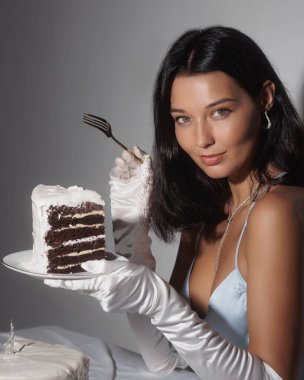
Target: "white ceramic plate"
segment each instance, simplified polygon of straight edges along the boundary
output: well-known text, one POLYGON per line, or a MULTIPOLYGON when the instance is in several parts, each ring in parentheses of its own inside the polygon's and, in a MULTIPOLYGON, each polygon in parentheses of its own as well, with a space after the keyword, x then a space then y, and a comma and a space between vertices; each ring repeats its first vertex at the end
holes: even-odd
MULTIPOLYGON (((25 250, 27 251, 22 251, 10 254, 4 257, 2 260, 3 265, 9 269, 13 270, 17 272, 37 278, 44 279, 54 279, 61 280, 59 279, 67 280, 88 279, 96 276, 96 274, 91 273, 87 272, 83 272, 68 274, 59 274, 45 273, 33 272, 31 268, 27 267, 25 263, 30 261, 32 257, 32 250, 25 250)), ((109 255, 111 260, 116 259, 117 256, 111 253, 107 252, 107 255, 109 255)))

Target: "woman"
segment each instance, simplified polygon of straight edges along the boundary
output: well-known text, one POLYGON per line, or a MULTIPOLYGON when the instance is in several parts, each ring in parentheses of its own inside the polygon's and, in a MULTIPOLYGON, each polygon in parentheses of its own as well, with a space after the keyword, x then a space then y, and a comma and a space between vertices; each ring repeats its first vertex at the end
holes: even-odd
POLYGON ((280 80, 260 48, 248 37, 235 29, 223 27, 187 31, 172 45, 161 66, 155 87, 154 102, 155 138, 152 174, 150 176, 150 158, 135 148, 134 155, 142 160, 142 164, 126 151, 111 173, 111 201, 114 234, 117 253, 128 256, 133 263, 120 261, 84 264, 84 268, 95 273, 106 273, 88 281, 65 282, 55 285, 88 293, 98 299, 106 311, 126 311, 138 341, 141 352, 149 368, 155 372, 169 372, 176 368, 190 366, 201 379, 280 379, 289 380, 297 378, 301 353, 301 314, 302 310, 301 283, 304 211, 304 189, 303 126, 280 80), (146 228, 140 219, 146 209, 147 222, 163 240, 170 241, 176 231, 181 231, 181 242, 170 286, 153 272, 154 262, 149 250, 150 242, 146 228))

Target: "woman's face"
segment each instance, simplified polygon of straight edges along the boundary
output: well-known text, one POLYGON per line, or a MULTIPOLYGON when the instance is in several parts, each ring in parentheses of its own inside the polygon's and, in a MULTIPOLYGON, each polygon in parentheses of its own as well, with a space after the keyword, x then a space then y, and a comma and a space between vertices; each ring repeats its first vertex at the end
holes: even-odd
POLYGON ((216 178, 227 178, 237 181, 247 175, 259 141, 261 118, 261 107, 259 102, 252 99, 231 77, 219 71, 204 74, 186 75, 179 75, 174 80, 171 93, 171 112, 175 125, 175 135, 180 146, 209 177, 216 178))

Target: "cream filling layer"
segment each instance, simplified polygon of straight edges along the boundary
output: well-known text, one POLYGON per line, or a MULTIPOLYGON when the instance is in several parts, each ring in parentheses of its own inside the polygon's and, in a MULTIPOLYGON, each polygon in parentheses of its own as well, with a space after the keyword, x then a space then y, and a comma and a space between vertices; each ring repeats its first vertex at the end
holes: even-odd
POLYGON ((88 225, 84 224, 80 224, 72 225, 67 227, 63 227, 59 229, 54 229, 55 232, 58 232, 63 231, 69 229, 75 229, 81 227, 85 227, 96 228, 100 227, 104 225, 103 223, 100 223, 96 224, 88 225))
POLYGON ((60 270, 63 269, 72 268, 80 264, 81 263, 72 263, 74 264, 70 264, 63 266, 58 266, 55 268, 60 270))
POLYGON ((87 242, 91 242, 101 238, 105 238, 105 234, 101 235, 92 236, 80 239, 70 240, 66 241, 61 244, 64 246, 73 245, 78 243, 87 242))
POLYGON ((99 215, 104 216, 104 212, 102 211, 96 211, 95 209, 95 211, 84 213, 79 213, 72 215, 72 214, 61 216, 63 215, 59 215, 58 218, 58 219, 65 218, 80 218, 92 215, 99 215))
POLYGON ((104 250, 104 247, 100 247, 102 248, 93 249, 89 250, 85 250, 77 252, 73 252, 66 254, 60 256, 60 257, 73 256, 80 256, 92 253, 99 250, 104 250))

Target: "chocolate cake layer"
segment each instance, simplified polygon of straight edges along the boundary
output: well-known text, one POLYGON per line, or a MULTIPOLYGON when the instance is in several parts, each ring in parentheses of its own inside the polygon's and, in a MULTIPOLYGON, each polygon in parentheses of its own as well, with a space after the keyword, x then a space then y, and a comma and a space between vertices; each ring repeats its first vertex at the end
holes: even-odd
POLYGON ((51 226, 52 219, 53 220, 59 219, 62 217, 69 216, 73 216, 79 213, 89 213, 95 211, 103 211, 103 206, 101 205, 90 202, 84 202, 86 203, 82 203, 80 206, 74 207, 69 207, 64 205, 62 206, 50 206, 48 210, 48 221, 51 226))
POLYGON ((78 264, 72 267, 69 267, 61 269, 56 268, 48 269, 47 271, 48 273, 57 274, 69 274, 74 273, 85 272, 85 270, 80 266, 82 265, 78 264))
MULTIPOLYGON (((84 270, 81 266, 81 262, 79 262, 79 260, 77 256, 76 255, 74 262, 70 264, 74 264, 75 263, 76 264, 72 266, 68 266, 69 264, 63 264, 61 262, 58 269, 58 266, 51 267, 49 266, 47 271, 48 273, 67 274, 71 273, 84 272, 84 270), (62 266, 63 268, 60 267, 62 266)), ((85 260, 83 260, 83 262, 89 260, 100 260, 105 259, 106 255, 104 251, 101 253, 94 253, 85 256, 85 260)))
POLYGON ((63 246, 63 245, 53 249, 48 250, 47 254, 48 258, 50 261, 55 257, 64 255, 75 252, 79 252, 87 250, 89 250, 104 249, 105 245, 105 239, 103 238, 99 238, 93 241, 92 241, 76 243, 75 244, 63 246))
POLYGON ((99 214, 91 214, 89 215, 85 215, 81 217, 74 218, 72 217, 63 217, 59 219, 52 219, 52 222, 51 227, 55 229, 59 229, 63 227, 67 227, 72 226, 79 224, 88 225, 100 224, 104 222, 104 216, 99 214))
POLYGON ((104 225, 97 227, 92 226, 75 228, 69 228, 62 230, 49 230, 45 237, 46 243, 53 248, 59 247, 62 243, 66 241, 80 239, 92 236, 104 235, 105 231, 104 225))
POLYGON ((100 249, 95 251, 82 254, 80 252, 78 255, 72 256, 60 256, 56 257, 49 261, 49 263, 48 267, 51 269, 72 264, 84 262, 90 260, 99 259, 103 259, 105 256, 105 251, 102 249, 100 249))

